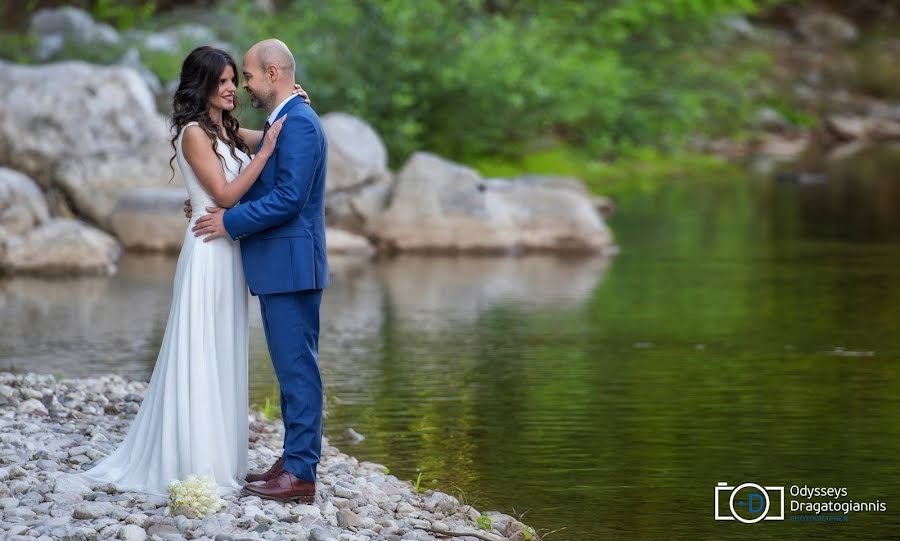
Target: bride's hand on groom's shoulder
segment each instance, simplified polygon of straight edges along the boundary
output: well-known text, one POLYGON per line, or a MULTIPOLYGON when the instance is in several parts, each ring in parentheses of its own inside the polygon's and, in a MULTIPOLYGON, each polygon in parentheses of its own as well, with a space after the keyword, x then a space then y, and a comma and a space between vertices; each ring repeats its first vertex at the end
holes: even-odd
POLYGON ((295 83, 293 93, 300 96, 308 104, 312 103, 307 93, 299 83, 295 83))

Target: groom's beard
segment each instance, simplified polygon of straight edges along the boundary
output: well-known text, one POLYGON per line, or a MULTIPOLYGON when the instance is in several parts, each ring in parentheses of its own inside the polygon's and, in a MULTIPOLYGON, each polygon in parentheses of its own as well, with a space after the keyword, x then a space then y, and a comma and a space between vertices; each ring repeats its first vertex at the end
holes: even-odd
POLYGON ((255 93, 249 92, 248 93, 250 96, 250 102, 252 107, 270 110, 275 107, 275 93, 267 97, 265 100, 259 97, 255 93))

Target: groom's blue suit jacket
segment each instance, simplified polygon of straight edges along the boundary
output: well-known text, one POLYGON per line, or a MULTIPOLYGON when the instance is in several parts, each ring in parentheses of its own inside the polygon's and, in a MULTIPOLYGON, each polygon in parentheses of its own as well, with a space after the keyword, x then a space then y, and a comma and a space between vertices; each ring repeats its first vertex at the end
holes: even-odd
POLYGON ((328 288, 330 281, 326 254, 324 210, 327 152, 327 143, 321 123, 313 109, 300 98, 295 97, 284 105, 276 120, 287 116, 278 138, 275 151, 257 180, 237 205, 224 213, 224 226, 233 239, 240 240, 245 276, 251 292, 256 295, 328 288))

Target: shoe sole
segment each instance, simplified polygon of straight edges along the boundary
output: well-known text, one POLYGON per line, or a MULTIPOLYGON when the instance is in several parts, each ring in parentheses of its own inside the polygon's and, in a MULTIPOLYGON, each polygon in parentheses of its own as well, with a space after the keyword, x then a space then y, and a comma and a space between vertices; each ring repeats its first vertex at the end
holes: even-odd
POLYGON ((255 496, 270 500, 284 502, 299 502, 307 504, 311 504, 315 502, 315 497, 303 496, 298 496, 282 498, 270 496, 249 490, 243 489, 240 494, 247 496, 255 496))

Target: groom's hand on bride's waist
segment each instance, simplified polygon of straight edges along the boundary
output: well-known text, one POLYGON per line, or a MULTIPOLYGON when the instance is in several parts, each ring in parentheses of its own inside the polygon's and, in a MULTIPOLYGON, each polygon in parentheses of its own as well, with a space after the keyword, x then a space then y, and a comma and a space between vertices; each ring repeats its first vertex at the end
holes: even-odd
POLYGON ((208 242, 217 238, 229 236, 223 224, 224 209, 217 207, 206 207, 209 214, 199 217, 192 229, 194 233, 195 237, 204 237, 203 242, 208 242))
POLYGON ((184 201, 184 206, 183 210, 185 215, 188 220, 190 220, 192 216, 192 206, 189 198, 184 201))

